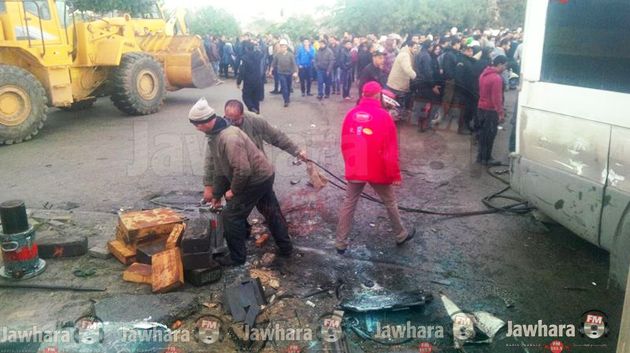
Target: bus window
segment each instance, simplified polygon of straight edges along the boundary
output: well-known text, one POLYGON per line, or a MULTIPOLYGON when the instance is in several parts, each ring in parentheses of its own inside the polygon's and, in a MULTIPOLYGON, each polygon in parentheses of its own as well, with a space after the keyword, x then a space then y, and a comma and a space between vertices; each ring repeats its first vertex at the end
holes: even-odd
POLYGON ((630 30, 630 0, 571 0, 567 2, 550 1, 547 12, 547 19, 542 64, 541 80, 546 82, 626 93, 630 93, 630 38, 627 34, 630 30))
POLYGON ((37 16, 43 20, 50 20, 51 18, 50 11, 48 6, 48 2, 44 0, 28 0, 24 2, 24 6, 27 12, 37 16))

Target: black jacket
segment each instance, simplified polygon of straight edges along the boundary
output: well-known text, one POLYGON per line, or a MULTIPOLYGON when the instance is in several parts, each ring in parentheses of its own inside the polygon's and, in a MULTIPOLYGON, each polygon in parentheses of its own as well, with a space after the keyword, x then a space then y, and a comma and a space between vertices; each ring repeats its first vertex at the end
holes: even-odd
POLYGON ((475 93, 475 80, 478 80, 478 76, 476 79, 474 72, 474 67, 476 60, 461 54, 457 56, 457 60, 458 59, 455 71, 455 81, 458 88, 461 92, 471 94, 475 93))
POLYGON ((428 49, 423 48, 419 54, 415 58, 415 63, 414 68, 417 74, 418 79, 422 82, 434 82, 435 80, 434 74, 432 66, 432 59, 428 49))
POLYGON ((442 68, 445 81, 446 80, 450 80, 455 78, 455 72, 458 60, 459 52, 451 48, 445 48, 442 61, 442 68))
POLYGON ((237 80, 237 84, 241 85, 241 82, 245 82, 246 85, 255 84, 260 84, 263 78, 263 72, 261 69, 265 55, 260 51, 254 50, 246 51, 242 58, 242 64, 240 68, 239 73, 237 80))
POLYGON ((352 60, 350 51, 344 47, 338 52, 336 63, 339 68, 343 70, 348 70, 352 68, 352 60))
POLYGON ((383 87, 385 87, 387 79, 387 76, 384 71, 375 66, 371 62, 369 65, 365 66, 361 72, 360 72, 358 85, 360 94, 362 93, 363 86, 368 82, 375 81, 379 83, 383 87))

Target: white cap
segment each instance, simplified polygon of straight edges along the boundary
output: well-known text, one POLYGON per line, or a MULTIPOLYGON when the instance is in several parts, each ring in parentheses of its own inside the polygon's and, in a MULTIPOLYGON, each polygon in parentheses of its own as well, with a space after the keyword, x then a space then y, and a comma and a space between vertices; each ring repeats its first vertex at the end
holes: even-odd
POLYGON ((211 120, 211 118, 215 116, 215 112, 213 108, 209 106, 208 101, 204 98, 200 98, 192 107, 189 112, 189 119, 191 123, 196 124, 202 124, 207 122, 211 120))
POLYGON ((282 39, 279 41, 279 45, 288 45, 288 41, 286 39, 282 39))

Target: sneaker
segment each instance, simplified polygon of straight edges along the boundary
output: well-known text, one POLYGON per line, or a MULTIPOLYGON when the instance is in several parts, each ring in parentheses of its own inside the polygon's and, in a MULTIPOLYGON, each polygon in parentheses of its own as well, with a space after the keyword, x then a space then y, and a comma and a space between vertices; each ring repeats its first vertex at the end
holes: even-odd
POLYGON ((397 245, 400 246, 404 244, 414 238, 414 237, 416 233, 416 229, 414 228, 403 241, 397 242, 397 245))
POLYGON ((280 92, 275 90, 273 90, 268 93, 272 94, 280 94, 280 92))
POLYGON ((309 93, 307 93, 307 96, 313 96, 313 94, 309 93))
POLYGON ((349 97, 344 97, 344 100, 352 100, 352 97, 348 96, 349 97))
POLYGON ((338 255, 344 255, 346 253, 346 249, 339 249, 337 248, 336 250, 338 255))
POLYGON ((322 96, 318 96, 317 98, 318 100, 322 100, 324 98, 322 96))

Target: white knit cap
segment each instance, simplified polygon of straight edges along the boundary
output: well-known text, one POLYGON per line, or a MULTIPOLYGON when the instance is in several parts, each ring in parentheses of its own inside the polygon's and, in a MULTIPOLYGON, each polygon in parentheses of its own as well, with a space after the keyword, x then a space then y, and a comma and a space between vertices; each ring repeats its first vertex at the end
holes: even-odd
POLYGON ((288 41, 286 39, 282 39, 279 41, 279 45, 288 45, 288 41))
POLYGON ((207 122, 211 120, 215 116, 215 112, 213 108, 209 106, 208 101, 204 98, 200 98, 193 106, 190 110, 189 115, 189 119, 191 123, 196 124, 202 124, 207 122))

